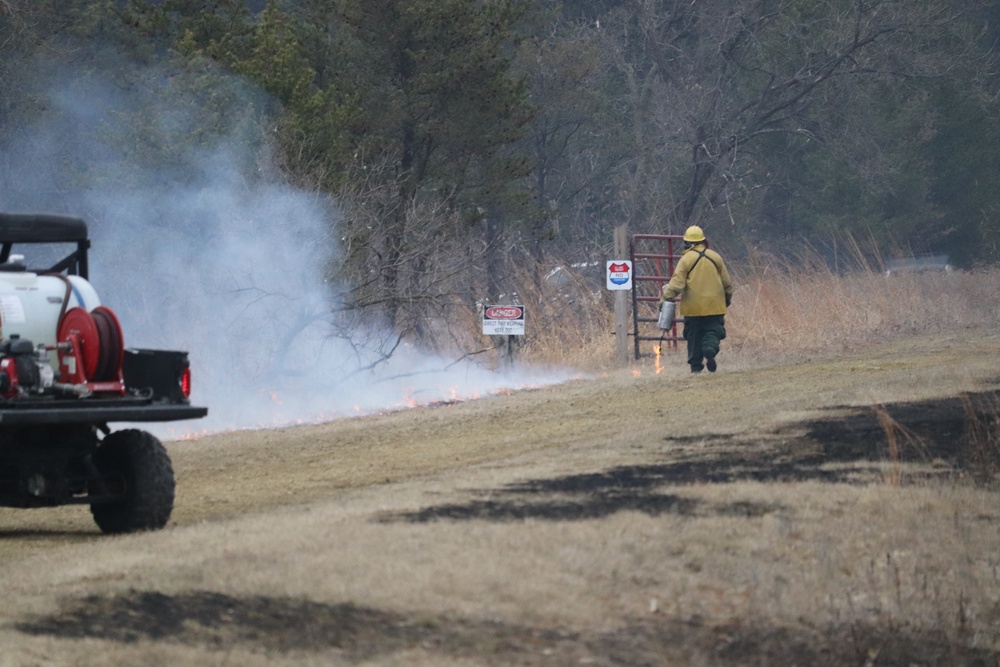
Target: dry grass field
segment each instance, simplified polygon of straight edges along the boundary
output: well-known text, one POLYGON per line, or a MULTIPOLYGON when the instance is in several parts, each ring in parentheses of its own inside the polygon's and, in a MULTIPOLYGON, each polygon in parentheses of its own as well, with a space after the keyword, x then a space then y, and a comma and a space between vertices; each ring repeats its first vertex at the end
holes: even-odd
POLYGON ((117 537, 101 537, 84 507, 29 511, 0 510, 0 665, 404 665, 416 667, 638 665, 1000 665, 1000 282, 995 273, 904 278, 860 308, 852 295, 870 295, 879 276, 767 281, 760 273, 743 276, 718 374, 691 376, 678 353, 668 354, 659 373, 651 357, 624 369, 600 368, 606 341, 591 345, 590 379, 481 399, 287 429, 232 432, 168 444, 179 482, 175 513, 166 531, 117 537), (932 318, 918 308, 931 297, 943 303, 932 318))

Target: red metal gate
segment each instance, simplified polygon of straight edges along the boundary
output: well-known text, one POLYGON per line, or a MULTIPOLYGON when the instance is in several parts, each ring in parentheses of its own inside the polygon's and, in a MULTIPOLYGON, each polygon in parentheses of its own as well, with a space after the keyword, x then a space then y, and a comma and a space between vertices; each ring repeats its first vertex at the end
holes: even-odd
POLYGON ((630 256, 633 268, 632 308, 633 316, 633 333, 635 349, 635 360, 641 357, 640 341, 658 341, 661 345, 666 342, 674 349, 682 338, 678 335, 676 320, 674 326, 666 331, 660 330, 657 325, 659 312, 659 298, 663 288, 672 275, 677 261, 683 252, 683 236, 677 235, 632 234, 630 242, 630 256))

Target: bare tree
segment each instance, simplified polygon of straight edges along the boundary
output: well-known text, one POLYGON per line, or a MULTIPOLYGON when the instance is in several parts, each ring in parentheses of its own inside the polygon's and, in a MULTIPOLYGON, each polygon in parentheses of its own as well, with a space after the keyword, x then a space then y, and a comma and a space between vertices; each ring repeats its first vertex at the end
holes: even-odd
POLYGON ((760 172, 756 150, 774 134, 797 135, 827 141, 825 121, 853 99, 873 92, 866 82, 890 78, 899 80, 944 75, 970 55, 971 41, 955 3, 936 0, 893 2, 886 0, 825 0, 807 3, 794 0, 634 0, 606 22, 607 48, 630 85, 636 152, 633 172, 635 193, 650 222, 677 231, 689 224, 712 219, 720 209, 728 216, 731 202, 768 184, 768 176, 760 172))
MULTIPOLYGON (((358 156, 370 150, 385 167, 365 179, 381 179, 377 186, 359 199, 375 206, 367 208, 369 226, 378 233, 358 233, 353 240, 355 250, 368 255, 365 283, 373 288, 372 297, 354 302, 379 306, 390 326, 408 327, 420 336, 424 325, 407 313, 432 298, 427 283, 438 284, 450 271, 435 268, 432 255, 448 244, 449 232, 459 228, 464 214, 474 218, 479 208, 498 199, 493 192, 518 176, 508 173, 505 150, 519 135, 530 114, 521 82, 511 77, 505 52, 514 22, 523 12, 522 3, 511 1, 472 4, 458 0, 420 2, 337 0, 339 19, 350 28, 352 48, 345 51, 365 77, 358 77, 358 94, 367 113, 354 129, 358 156)), ((353 229, 363 232, 358 219, 353 229)))
POLYGON ((595 232, 609 238, 611 231, 600 223, 614 217, 613 189, 609 187, 616 169, 626 161, 628 153, 620 135, 623 127, 615 108, 618 91, 614 88, 612 64, 603 52, 599 26, 592 22, 581 24, 558 21, 541 26, 538 33, 520 44, 515 65, 527 78, 530 97, 537 110, 524 144, 532 159, 530 183, 537 214, 528 239, 533 257, 541 260, 544 251, 552 246, 546 242, 558 239, 561 252, 585 252, 588 237, 595 232))
POLYGON ((344 214, 339 230, 343 254, 330 275, 335 284, 348 286, 334 300, 341 322, 348 322, 346 314, 355 313, 354 325, 343 328, 344 337, 352 337, 351 328, 360 323, 385 325, 387 340, 377 344, 391 351, 400 336, 418 339, 429 349, 444 348, 465 335, 462 325, 468 324, 454 315, 456 310, 468 309, 475 304, 477 279, 485 262, 486 248, 474 235, 462 232, 461 214, 447 205, 444 198, 416 197, 405 210, 399 211, 398 185, 393 181, 396 165, 393 155, 376 155, 358 160, 338 198, 344 214), (400 224, 405 224, 405 234, 395 227, 400 224), (392 280, 386 280, 387 271, 392 273, 392 280))

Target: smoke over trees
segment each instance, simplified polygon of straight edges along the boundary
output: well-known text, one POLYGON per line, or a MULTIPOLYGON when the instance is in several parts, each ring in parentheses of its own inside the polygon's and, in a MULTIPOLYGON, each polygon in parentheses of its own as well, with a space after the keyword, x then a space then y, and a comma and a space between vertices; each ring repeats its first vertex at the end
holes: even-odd
MULTIPOLYGON (((847 234, 916 252, 949 252, 960 265, 1000 261, 1000 194, 995 187, 1000 151, 995 43, 1000 34, 1000 9, 986 0, 698 0, 608 0, 561 7, 536 0, 276 1, 133 0, 115 3, 74 0, 22 2, 0 2, 0 137, 15 136, 21 121, 37 111, 30 96, 18 96, 27 64, 41 54, 87 70, 75 40, 106 43, 140 62, 162 62, 180 78, 172 90, 189 106, 203 109, 203 129, 190 135, 193 144, 230 122, 250 122, 276 150, 281 171, 300 188, 336 197, 344 214, 333 234, 342 245, 342 261, 329 272, 345 285, 337 306, 389 321, 400 332, 429 339, 446 307, 500 297, 496 276, 517 265, 600 259, 611 243, 611 229, 626 221, 632 231, 676 233, 695 223, 736 252, 743 242, 826 245, 847 234), (232 77, 248 79, 271 97, 238 121, 215 113, 232 77)), ((170 160, 148 137, 135 143, 147 160, 170 160)))

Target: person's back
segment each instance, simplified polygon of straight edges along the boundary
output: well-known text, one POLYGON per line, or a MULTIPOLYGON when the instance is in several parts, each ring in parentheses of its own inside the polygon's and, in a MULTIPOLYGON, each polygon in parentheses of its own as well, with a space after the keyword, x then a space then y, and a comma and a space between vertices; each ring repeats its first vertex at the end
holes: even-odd
POLYGON ((720 342, 726 337, 724 317, 732 296, 733 289, 731 280, 723 258, 719 253, 706 247, 707 241, 700 227, 690 226, 684 234, 685 250, 677 265, 669 283, 665 286, 661 295, 661 301, 680 296, 680 314, 684 319, 684 336, 688 346, 688 359, 692 372, 700 372, 706 366, 711 373, 717 369, 716 357, 720 348, 720 342))

